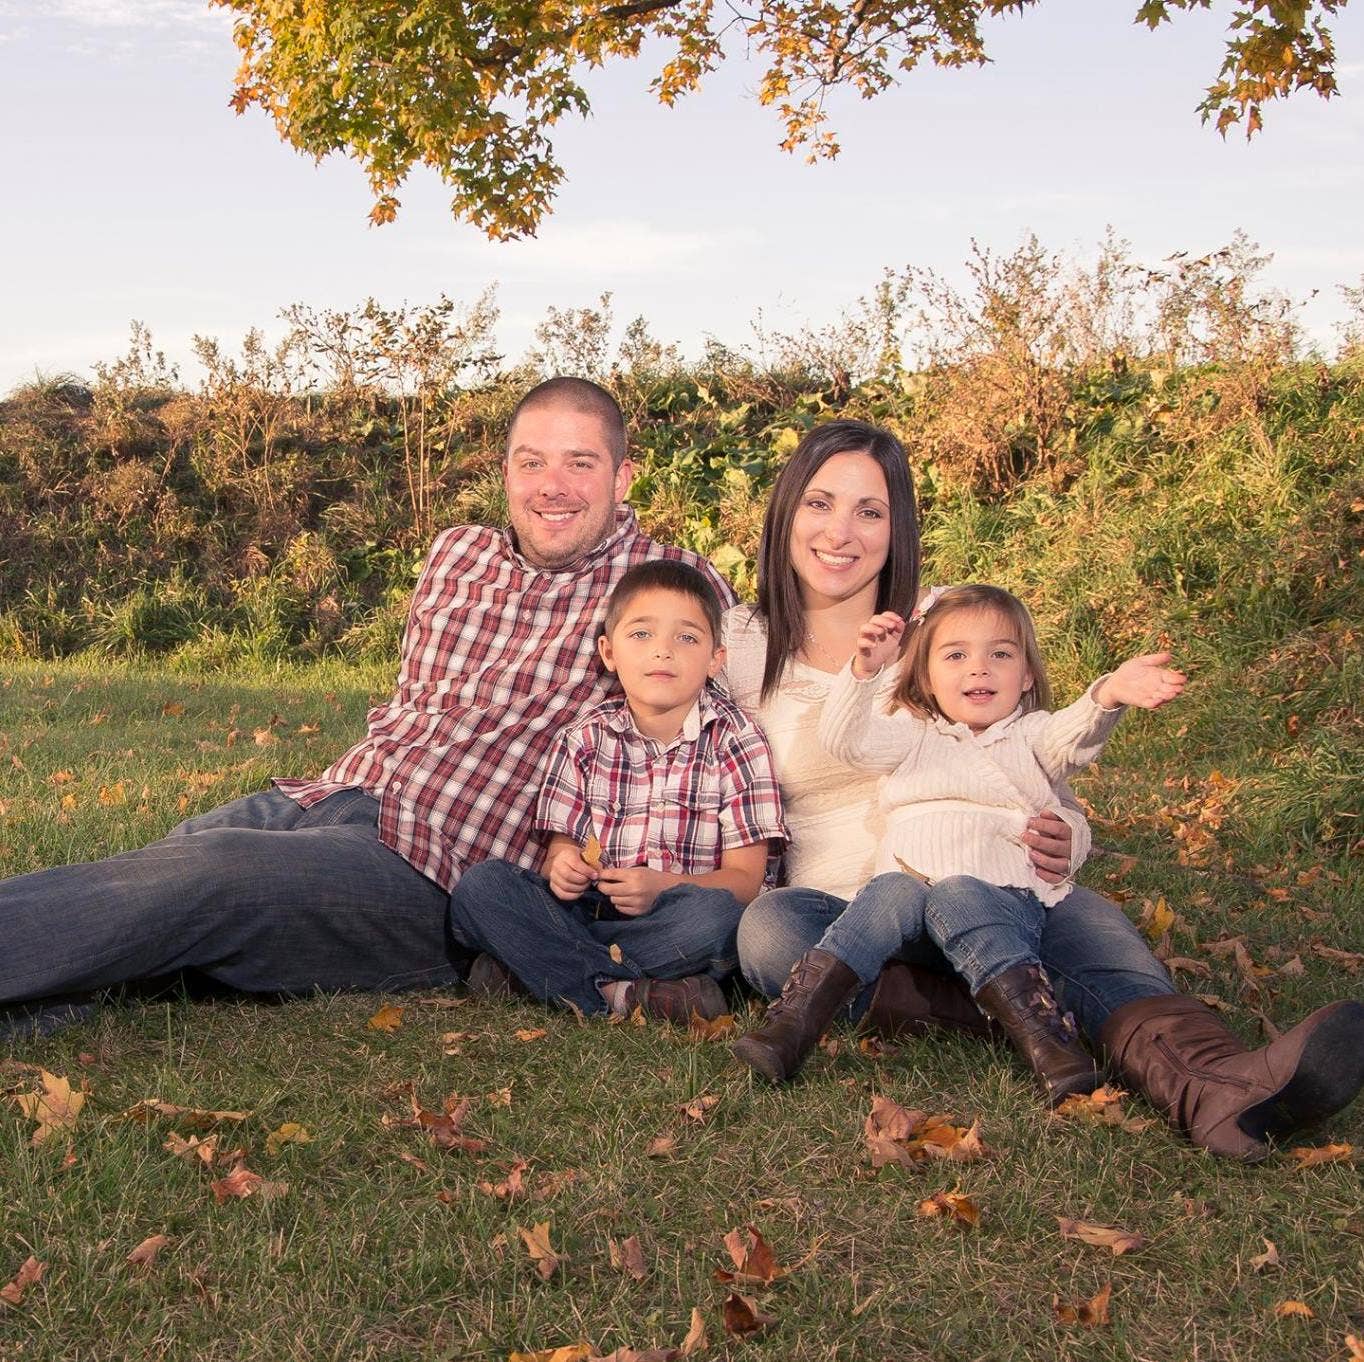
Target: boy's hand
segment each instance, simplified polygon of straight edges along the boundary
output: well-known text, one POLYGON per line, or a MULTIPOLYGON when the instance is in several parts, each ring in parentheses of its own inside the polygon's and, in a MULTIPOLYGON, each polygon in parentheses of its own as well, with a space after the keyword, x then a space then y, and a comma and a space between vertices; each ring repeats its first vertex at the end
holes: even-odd
POLYGON ((597 874, 583 859, 577 847, 570 844, 563 847, 550 858, 546 867, 546 874, 552 893, 561 900, 572 901, 582 896, 592 886, 597 874))
POLYGON ((1164 666, 1172 659, 1169 651, 1132 658, 1123 663, 1101 682, 1094 695, 1095 700, 1103 709, 1125 705, 1155 709, 1176 698, 1184 688, 1186 680, 1185 674, 1164 666))
POLYGON ((642 916, 649 912, 657 896, 675 882, 677 878, 644 866, 619 869, 604 869, 598 874, 597 887, 608 896, 616 910, 628 916, 642 916))
POLYGON ((860 679, 869 679, 898 656, 900 642, 905 630, 905 619, 893 612, 883 612, 872 617, 864 624, 859 632, 852 662, 852 673, 860 679))

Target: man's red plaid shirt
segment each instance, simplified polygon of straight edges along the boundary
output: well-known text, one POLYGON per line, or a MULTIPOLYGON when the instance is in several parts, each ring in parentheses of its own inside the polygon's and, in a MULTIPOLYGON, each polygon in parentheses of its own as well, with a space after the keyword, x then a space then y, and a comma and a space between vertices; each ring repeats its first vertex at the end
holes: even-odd
POLYGON ((533 816, 544 763, 555 739, 616 687, 597 656, 596 642, 608 595, 628 566, 659 557, 690 561, 708 574, 726 606, 735 600, 729 585, 704 558, 643 536, 631 509, 618 507, 614 533, 576 562, 559 570, 538 569, 521 557, 507 531, 459 526, 438 535, 413 594, 395 696, 367 714, 368 735, 314 780, 277 779, 274 785, 306 807, 344 789, 361 787, 379 801, 379 838, 422 873, 449 890, 467 866, 496 856, 533 869, 540 857, 533 816))
POLYGON ((718 870, 724 850, 786 840, 779 791, 766 738, 735 704, 717 694, 703 690, 676 740, 666 745, 639 733, 623 696, 605 701, 562 735, 552 749, 535 820, 542 830, 560 833, 582 845, 594 834, 602 846, 602 864, 615 869, 640 866, 688 876, 718 870))

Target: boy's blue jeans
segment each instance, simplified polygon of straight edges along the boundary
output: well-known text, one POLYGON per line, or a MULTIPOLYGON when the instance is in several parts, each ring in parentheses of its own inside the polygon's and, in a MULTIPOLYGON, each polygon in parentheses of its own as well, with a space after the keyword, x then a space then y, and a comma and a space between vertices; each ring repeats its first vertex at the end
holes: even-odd
POLYGON ((544 877, 499 860, 490 860, 467 869, 449 898, 450 933, 458 945, 495 956, 535 995, 546 1002, 570 1002, 585 1014, 607 1010, 598 983, 643 978, 673 979, 705 973, 718 980, 733 972, 737 964, 735 938, 742 907, 730 892, 685 884, 663 891, 647 914, 633 918, 617 912, 606 897, 595 890, 572 902, 556 898, 544 877), (611 945, 619 947, 619 963, 610 956, 611 945))
POLYGON ((0 1005, 87 990, 193 969, 234 988, 265 993, 389 989, 448 985, 462 976, 447 952, 444 924, 447 894, 377 839, 377 802, 361 790, 340 791, 308 809, 274 789, 235 801, 179 825, 163 840, 98 862, 55 867, 0 882, 0 1005))
MULTIPOLYGON (((1176 993, 1168 973, 1150 952, 1138 931, 1115 904, 1083 886, 1075 886, 1063 901, 1045 913, 1039 955, 1063 1008, 1073 1012, 1085 1035, 1093 1041, 1106 1018, 1118 1008, 1139 998, 1176 993)), ((804 952, 817 945, 848 907, 848 901, 818 890, 792 887, 767 891, 756 898, 745 911, 738 931, 738 952, 744 976, 753 987, 771 998, 778 995, 794 963, 804 952)), ((895 950, 894 957, 949 971, 950 967, 926 932, 895 950)), ((871 995, 868 987, 854 1003, 850 1015, 856 1018, 864 1011, 871 995)))

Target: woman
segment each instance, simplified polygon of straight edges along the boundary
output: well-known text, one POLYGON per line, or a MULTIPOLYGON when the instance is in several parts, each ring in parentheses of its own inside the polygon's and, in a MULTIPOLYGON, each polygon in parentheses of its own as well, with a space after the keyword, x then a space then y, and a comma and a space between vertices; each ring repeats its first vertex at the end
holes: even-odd
MULTIPOLYGON (((856 893, 876 895, 876 926, 854 971, 865 984, 851 1010, 882 1030, 919 1029, 938 1023, 983 1032, 986 1022, 922 934, 922 889, 906 875, 870 876, 881 829, 875 776, 840 765, 821 750, 815 733, 832 676, 849 662, 861 623, 885 609, 908 615, 918 595, 919 555, 916 508, 905 452, 890 433, 857 421, 836 421, 816 428, 803 439, 773 486, 760 546, 757 606, 736 606, 725 619, 726 679, 732 696, 764 726, 777 763, 791 835, 785 870, 791 886, 761 894, 744 913, 737 936, 741 966, 751 985, 779 1001, 768 1013, 799 1029, 829 1003, 817 944, 856 893), (865 963, 878 953, 900 956, 877 974, 865 963), (887 948, 899 926, 908 938, 887 948)), ((1110 1056, 1126 1084, 1139 1089, 1193 1142, 1221 1155, 1253 1160, 1267 1155, 1265 1139, 1323 1117, 1347 1104, 1364 1081, 1364 1006, 1334 1003, 1261 1050, 1248 1052, 1209 1008, 1179 993, 1118 906, 1080 886, 1048 915, 1040 954, 1062 1007, 1073 1012, 1084 1035, 1110 1056)), ((1040 874, 1059 882, 1088 851, 1088 829, 1076 807, 1033 819, 1025 836, 1040 874)))

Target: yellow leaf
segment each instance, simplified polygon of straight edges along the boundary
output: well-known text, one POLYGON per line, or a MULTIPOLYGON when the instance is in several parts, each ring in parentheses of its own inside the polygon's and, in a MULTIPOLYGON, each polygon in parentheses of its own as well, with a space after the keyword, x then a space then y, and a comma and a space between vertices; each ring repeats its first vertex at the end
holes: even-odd
POLYGON ((524 1043, 534 1042, 545 1037, 548 1032, 543 1028, 519 1028, 514 1033, 517 1040, 524 1043))
POLYGON ((391 1033, 401 1026, 404 1010, 401 1006, 385 1005, 369 1018, 367 1024, 368 1028, 391 1033))
POLYGON ((1293 1299, 1289 1299, 1281 1302, 1274 1307, 1274 1315, 1279 1318, 1292 1317, 1315 1318, 1315 1312, 1306 1303, 1293 1299))
POLYGON ((305 1126, 295 1122, 285 1122, 266 1137, 266 1153, 277 1157, 284 1145, 291 1143, 305 1144, 312 1142, 313 1138, 305 1126))
POLYGON ((614 963, 621 964, 623 956, 620 946, 614 942, 610 944, 608 952, 610 958, 614 963))
POLYGON ((18 1094, 16 1100, 25 1116, 37 1123, 31 1139, 32 1145, 37 1146, 43 1143, 56 1132, 73 1128, 86 1099, 84 1092, 73 1091, 68 1078, 55 1076, 46 1070, 40 1070, 42 1092, 18 1094))

